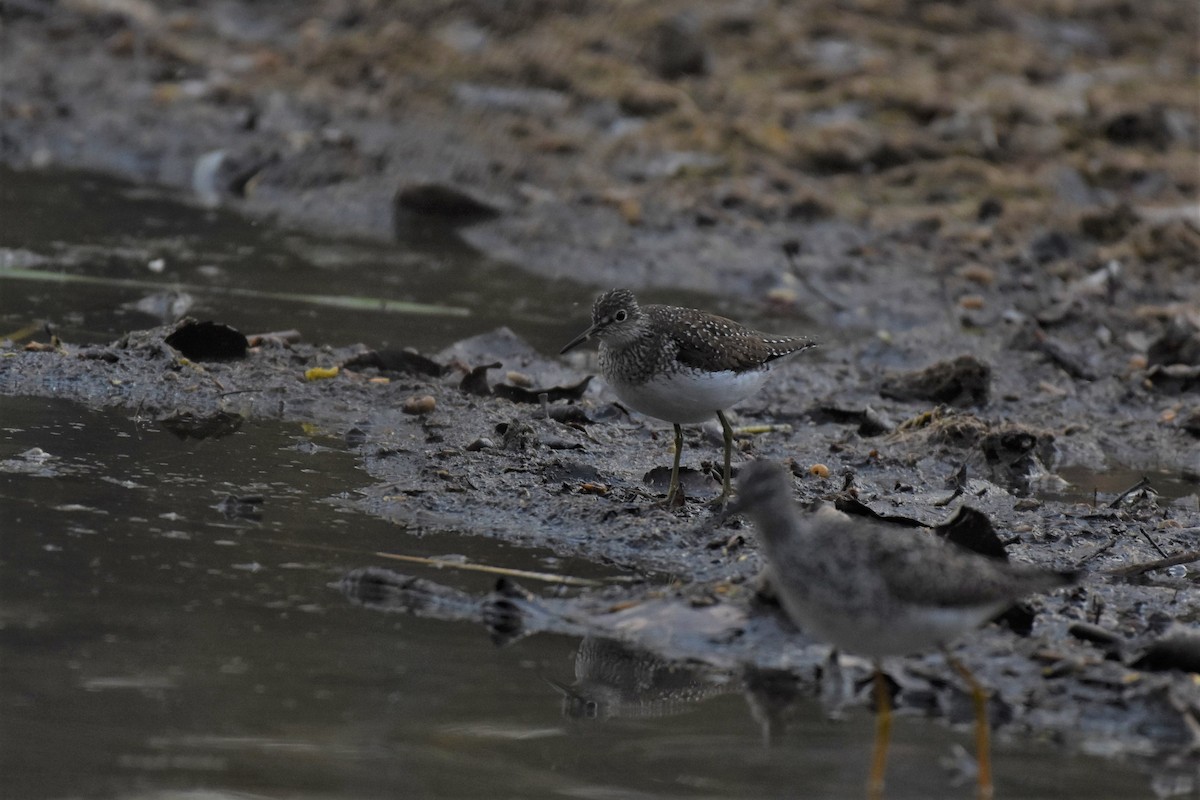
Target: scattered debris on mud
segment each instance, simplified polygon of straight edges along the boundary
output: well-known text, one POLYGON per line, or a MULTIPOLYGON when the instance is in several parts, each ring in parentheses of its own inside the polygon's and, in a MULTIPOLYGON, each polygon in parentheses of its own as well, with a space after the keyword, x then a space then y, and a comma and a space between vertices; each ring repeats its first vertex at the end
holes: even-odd
MULTIPOLYGON (((560 555, 616 565, 646 578, 561 594, 561 588, 533 594, 506 580, 492 597, 474 597, 377 567, 347 577, 343 590, 365 605, 488 624, 499 641, 547 630, 582 634, 723 670, 788 669, 819 683, 827 648, 802 637, 778 614, 757 578, 762 565, 752 532, 736 519, 722 519, 695 496, 683 509, 667 510, 646 479, 671 459, 663 426, 619 409, 602 386, 501 330, 459 343, 436 355, 386 359, 388 370, 362 347, 332 349, 265 338, 243 358, 195 362, 165 344, 171 328, 135 332, 108 346, 0 350, 0 392, 68 397, 93 405, 131 407, 168 425, 208 430, 215 420, 278 418, 314 423, 358 452, 374 483, 358 489, 353 506, 421 530, 448 530, 550 548, 560 555), (552 402, 516 402, 493 388, 515 378, 532 392, 569 386, 552 402), (337 365, 335 376, 318 381, 304 377, 316 365, 337 365), (437 400, 419 414, 405 413, 413 395, 437 400)), ((1148 759, 1164 769, 1195 769, 1195 725, 1200 693, 1188 674, 1195 669, 1196 567, 1197 497, 1159 497, 1148 482, 1096 503, 1066 502, 1041 493, 1039 486, 1055 484, 1055 457, 1108 450, 1101 420, 1077 416, 1064 425, 1046 408, 1022 425, 997 417, 987 404, 961 409, 886 398, 865 365, 854 378, 836 355, 780 371, 760 409, 742 411, 741 422, 787 419, 791 425, 738 436, 738 460, 768 458, 790 463, 801 500, 822 499, 893 524, 927 526, 975 547, 1053 568, 1085 570, 1081 586, 1030 600, 1024 611, 959 642, 955 651, 993 690, 1005 731, 1051 733, 1075 748, 1148 759), (868 407, 902 423, 865 437, 854 415, 831 421, 821 397, 836 394, 843 405, 868 407), (808 467, 818 459, 829 467, 823 478, 808 467)), ((1116 404, 1140 445, 1183 464, 1196 443, 1153 411, 1154 385, 1138 375, 1088 383, 1090 391, 1107 386, 1105 414, 1116 404)), ((889 674, 900 685, 899 706, 958 719, 962 697, 933 657, 898 661, 889 674)), ((695 430, 717 454, 718 432, 695 430)), ((1026 369, 1051 375, 1058 367, 1043 360, 1026 369)), ((848 659, 842 669, 865 671, 868 665, 848 659)), ((1024 351, 1005 350, 1001 358, 1024 359, 1024 351)), ((1001 360, 991 372, 1009 372, 1001 360)))
MULTIPOLYGON (((399 241, 450 235, 526 270, 513 276, 536 298, 543 277, 756 300, 771 324, 823 339, 816 356, 784 367, 760 394, 740 406, 736 461, 771 458, 790 465, 800 501, 822 499, 899 524, 947 527, 957 514, 981 514, 1012 558, 1087 573, 1080 587, 1031 600, 1029 625, 989 626, 955 650, 993 691, 1002 730, 1048 736, 1091 753, 1141 759, 1196 792, 1200 707, 1194 627, 1200 618, 1195 558, 1200 517, 1200 221, 1195 73, 1196 16, 1173 1, 1117 2, 788 4, 668 3, 351 3, 317 0, 266 7, 238 1, 161 9, 145 3, 0 3, 5 92, 0 100, 0 159, 8 168, 89 168, 186 190, 196 201, 325 231, 399 241), (1104 495, 1062 478, 1070 469, 1097 476, 1115 468, 1166 475, 1185 489, 1168 495, 1150 479, 1104 495)), ((714 518, 702 502, 718 490, 716 426, 688 430, 684 509, 657 507, 671 437, 661 427, 618 406, 583 353, 568 361, 547 358, 504 329, 432 353, 307 344, 296 331, 224 340, 219 362, 172 348, 174 327, 134 332, 108 345, 81 347, 55 340, 0 346, 0 393, 46 395, 138 410, 185 436, 212 436, 263 417, 312 423, 357 452, 373 482, 347 503, 412 527, 487 536, 624 567, 647 579, 564 595, 503 584, 491 598, 451 596, 443 586, 380 570, 347 575, 345 592, 360 603, 484 623, 507 635, 564 630, 722 672, 767 692, 783 669, 815 692, 826 652, 789 628, 760 593, 755 537, 739 521, 714 518)), ((900 706, 960 721, 963 699, 936 659, 907 659, 891 668, 900 706)), ((54 267, 56 256, 13 248, 0 264, 54 267)), ((12 469, 39 469, 33 453, 12 469)))

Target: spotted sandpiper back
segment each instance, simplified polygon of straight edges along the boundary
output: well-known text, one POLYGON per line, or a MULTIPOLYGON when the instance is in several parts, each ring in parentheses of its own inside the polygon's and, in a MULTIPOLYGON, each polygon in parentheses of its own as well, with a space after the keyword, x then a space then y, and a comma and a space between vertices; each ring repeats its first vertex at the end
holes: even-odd
POLYGON ((701 422, 715 414, 722 426, 724 438, 724 463, 722 501, 729 497, 733 431, 723 411, 759 389, 778 360, 816 345, 803 337, 781 337, 752 330, 731 320, 699 310, 663 305, 640 305, 631 291, 615 288, 600 295, 593 304, 591 326, 559 351, 563 354, 594 337, 600 340, 599 350, 602 373, 620 400, 636 411, 673 423, 676 449, 666 504, 671 505, 679 489, 679 470, 683 439, 681 425, 701 422))
MULTIPOLYGON (((881 791, 889 720, 887 696, 878 662, 885 656, 902 655, 942 646, 993 618, 1023 596, 1072 584, 1076 576, 982 556, 912 529, 891 527, 824 508, 813 514, 800 514, 792 499, 790 481, 782 468, 767 462, 754 462, 743 468, 739 481, 739 495, 730 513, 744 512, 753 519, 768 566, 768 576, 787 615, 805 632, 841 649, 873 659, 880 716, 871 781, 872 795, 881 791)), ((980 797, 991 796, 990 764, 987 753, 986 694, 967 669, 946 653, 949 663, 968 682, 976 702, 980 797)))

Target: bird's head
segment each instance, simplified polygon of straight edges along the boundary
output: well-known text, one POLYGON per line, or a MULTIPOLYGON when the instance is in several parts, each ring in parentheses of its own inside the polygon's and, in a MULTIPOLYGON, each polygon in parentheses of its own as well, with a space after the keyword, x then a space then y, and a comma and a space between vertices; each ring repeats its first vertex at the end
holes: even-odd
POLYGON ((561 349, 560 355, 594 338, 619 346, 637 337, 643 320, 643 314, 633 293, 626 289, 612 289, 598 296, 593 305, 591 326, 561 349))

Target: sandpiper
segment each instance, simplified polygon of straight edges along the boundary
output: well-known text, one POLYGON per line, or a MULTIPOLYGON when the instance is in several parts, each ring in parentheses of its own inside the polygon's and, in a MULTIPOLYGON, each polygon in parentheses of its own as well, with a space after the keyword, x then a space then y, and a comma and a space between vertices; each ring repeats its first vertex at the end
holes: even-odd
POLYGON ((729 509, 730 513, 744 512, 753 519, 766 560, 768 577, 786 613, 804 632, 833 644, 835 648, 872 658, 879 715, 869 787, 872 797, 882 792, 890 718, 890 698, 879 662, 884 656, 905 655, 940 646, 950 666, 969 684, 975 704, 979 797, 991 797, 991 786, 986 693, 969 671, 943 648, 948 642, 990 620, 1025 595, 1070 585, 1076 576, 981 556, 913 529, 896 528, 848 516, 827 507, 801 515, 792 499, 790 479, 779 465, 755 461, 742 469, 738 499, 729 509))
POLYGON ((715 414, 722 426, 724 438, 723 490, 717 501, 722 502, 729 497, 733 431, 723 411, 759 389, 778 360, 816 345, 803 337, 782 337, 752 330, 731 320, 699 310, 662 305, 640 305, 631 291, 615 288, 600 295, 593 304, 591 326, 559 351, 563 354, 594 337, 598 339, 602 373, 620 400, 637 411, 673 423, 675 451, 666 504, 671 506, 679 489, 679 468, 683 445, 682 424, 699 423, 715 414))

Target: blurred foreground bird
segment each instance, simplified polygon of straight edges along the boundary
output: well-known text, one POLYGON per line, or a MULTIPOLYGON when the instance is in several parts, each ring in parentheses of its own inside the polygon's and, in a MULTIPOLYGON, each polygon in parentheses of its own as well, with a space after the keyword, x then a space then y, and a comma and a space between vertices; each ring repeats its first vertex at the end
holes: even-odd
POLYGON ((802 514, 793 502, 791 480, 779 465, 756 461, 742 468, 737 500, 727 511, 747 514, 754 522, 767 563, 769 579, 786 614, 806 633, 833 644, 835 648, 872 658, 878 711, 875 748, 869 781, 870 796, 879 796, 882 790, 891 717, 890 699, 879 661, 886 656, 903 655, 939 647, 952 667, 969 685, 975 705, 979 798, 992 797, 986 692, 966 668, 943 649, 945 644, 992 619, 1023 596, 1072 584, 1076 576, 981 556, 912 529, 894 528, 868 520, 853 518, 829 508, 802 514))

